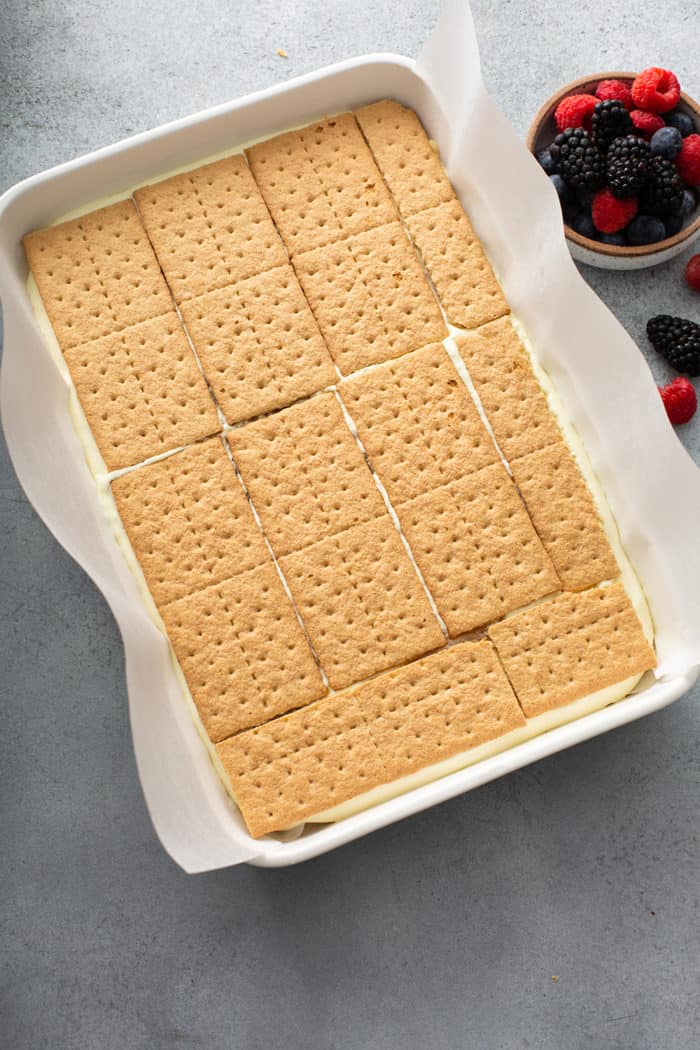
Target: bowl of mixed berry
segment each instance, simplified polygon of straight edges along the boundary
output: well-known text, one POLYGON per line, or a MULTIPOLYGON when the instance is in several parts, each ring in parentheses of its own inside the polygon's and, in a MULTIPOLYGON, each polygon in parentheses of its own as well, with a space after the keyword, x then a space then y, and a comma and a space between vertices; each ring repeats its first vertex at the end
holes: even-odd
POLYGON ((677 77, 670 71, 655 66, 640 73, 614 72, 581 78, 571 83, 551 97, 538 112, 528 134, 527 145, 551 181, 562 208, 565 232, 573 257, 591 265, 619 269, 641 268, 662 262, 683 251, 700 233, 700 106, 681 90, 677 77))

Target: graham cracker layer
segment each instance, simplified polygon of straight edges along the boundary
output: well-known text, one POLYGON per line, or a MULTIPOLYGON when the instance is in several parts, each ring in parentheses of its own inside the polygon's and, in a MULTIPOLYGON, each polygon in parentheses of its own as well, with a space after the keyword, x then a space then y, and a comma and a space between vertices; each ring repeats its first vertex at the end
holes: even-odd
POLYGON ((396 222, 296 255, 294 264, 302 287, 335 362, 344 375, 445 338, 447 331, 438 304, 400 223, 396 222))
POLYGON ((274 566, 271 561, 165 605, 160 610, 172 645, 207 732, 215 742, 316 700, 326 692, 308 644, 274 566))
POLYGON ((395 200, 403 218, 454 199, 454 191, 439 158, 415 112, 392 100, 386 99, 355 110, 355 115, 381 172, 395 200))
POLYGON ((502 465, 498 462, 395 507, 404 535, 452 638, 488 623, 514 609, 560 589, 559 580, 512 482, 502 465))
POLYGON ((373 679, 355 690, 327 698, 270 723, 219 743, 218 751, 250 833, 255 837, 292 826, 380 785, 479 746, 525 724, 525 720, 489 641, 460 644, 373 679))
POLYGON ((291 257, 299 253, 375 227, 398 218, 395 206, 353 115, 345 113, 275 137, 247 149, 247 157, 253 174, 291 257))
POLYGON ((339 689, 387 668, 410 660, 442 645, 444 638, 424 590, 390 518, 386 515, 353 527, 278 560, 315 651, 333 689, 339 689))
POLYGON ((122 201, 65 223, 29 233, 23 239, 24 249, 41 297, 62 351, 173 310, 171 298, 150 244, 132 201, 122 201))
POLYGON ((514 479, 524 499, 533 522, 566 590, 582 590, 602 580, 617 576, 620 570, 605 533, 597 507, 573 457, 561 438, 554 444, 512 461, 511 466, 514 479))
POLYGON ((210 435, 221 428, 213 402, 176 313, 171 305, 169 312, 63 351, 80 402, 108 470, 121 469, 210 435))
POLYGON ((498 443, 505 457, 510 461, 561 440, 561 433, 542 389, 533 372, 529 356, 521 342, 509 318, 504 317, 473 331, 457 337, 456 342, 498 443))
POLYGON ((657 662, 623 585, 617 582, 578 593, 564 593, 511 616, 489 628, 489 633, 525 714, 529 718, 563 705, 653 668, 657 662))
POLYGON ((339 391, 373 467, 382 481, 392 502, 403 502, 447 482, 499 461, 498 453, 466 387, 441 344, 433 344, 342 382, 339 391))
POLYGON ((384 502, 356 442, 345 423, 340 405, 332 393, 321 395, 233 431, 227 436, 233 455, 275 554, 279 557, 304 548, 322 538, 334 535, 356 524, 378 517, 388 517, 384 502))
POLYGON ((333 383, 336 379, 336 372, 317 324, 290 265, 285 265, 184 302, 181 309, 188 331, 218 403, 230 425, 284 407, 333 383))
POLYGON ((176 302, 180 304, 194 297, 285 264, 288 258, 263 200, 243 156, 235 155, 138 189, 134 193, 143 222, 176 302))
POLYGON ((449 321, 464 328, 471 329, 506 314, 509 307, 483 250, 459 201, 455 199, 407 217, 406 223, 449 321))
POLYGON ((219 756, 231 781, 236 800, 252 836, 256 838, 268 833, 289 827, 329 807, 348 800, 381 782, 382 773, 381 762, 361 710, 344 696, 333 696, 255 729, 227 739, 217 745, 219 756))
POLYGON ((270 556, 241 485, 220 438, 216 437, 119 477, 112 482, 112 492, 124 526, 156 604, 161 607, 192 592, 270 562, 270 556))

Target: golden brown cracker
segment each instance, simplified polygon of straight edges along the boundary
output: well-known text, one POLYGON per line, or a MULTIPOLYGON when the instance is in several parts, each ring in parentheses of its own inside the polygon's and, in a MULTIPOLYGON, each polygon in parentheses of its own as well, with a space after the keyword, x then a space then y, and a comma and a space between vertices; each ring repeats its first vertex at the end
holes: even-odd
POLYGON ((564 593, 513 615, 489 628, 489 633, 525 714, 529 718, 558 707, 653 668, 657 661, 623 585, 617 582, 578 593, 564 593))
POLYGON ((347 427, 338 400, 329 392, 233 431, 227 436, 233 455, 276 556, 290 553, 374 517, 387 515, 385 505, 357 443, 347 427))
POLYGON ((219 417, 176 312, 171 308, 169 312, 65 351, 64 355, 81 405, 107 467, 111 471, 134 465, 148 458, 191 443, 220 430, 219 417))
POLYGON ((385 361, 444 338, 448 334, 438 305, 409 242, 399 223, 391 223, 378 228, 296 256, 294 263, 302 287, 335 362, 345 376, 363 367, 385 361))
POLYGON ((415 111, 392 100, 385 99, 356 110, 354 114, 403 218, 454 199, 454 191, 443 167, 436 149, 431 143, 415 111))
POLYGON ((511 466, 514 479, 526 503, 530 516, 566 590, 578 591, 619 574, 619 567, 605 533, 597 507, 575 460, 561 438, 556 443, 512 461, 511 466))
POLYGON ((408 217, 406 221, 410 233, 435 288, 439 299, 449 321, 464 328, 471 329, 506 314, 509 308, 501 288, 493 272, 479 240, 472 229, 470 222, 457 198, 408 217))
POLYGON ((332 696, 257 728, 230 738, 217 745, 219 756, 230 779, 237 803, 253 838, 289 827, 328 808, 346 801, 376 785, 382 778, 381 763, 362 712, 344 696, 332 696))
POLYGON ((416 657, 443 644, 444 638, 419 579, 389 517, 385 516, 361 524, 279 559, 281 568, 317 655, 332 688, 339 689, 368 676, 416 657))
POLYGON ((274 566, 271 561, 165 605, 160 610, 172 645, 207 732, 215 742, 318 699, 326 690, 308 644, 274 566))
POLYGON ((533 372, 529 356, 508 317, 504 317, 473 331, 457 337, 456 342, 498 443, 505 457, 510 461, 518 457, 561 440, 561 433, 543 390, 533 372))
POLYGON ((97 210, 73 220, 27 234, 23 239, 24 248, 42 300, 62 351, 172 311, 172 300, 148 239, 132 202, 125 200, 97 210))
POLYGON ((134 194, 143 221, 175 300, 180 304, 194 297, 285 264, 288 259, 265 204, 242 155, 233 155, 136 190, 134 194))
POLYGON ((455 637, 488 623, 514 609, 559 589, 559 580, 509 476, 500 462, 428 492, 408 502, 395 507, 403 532, 451 636, 455 637))
POLYGON ((392 502, 401 502, 500 460, 498 452, 480 417, 468 390, 441 344, 430 345, 342 382, 339 387, 339 393, 357 429, 359 437, 392 502))
POLYGON ((161 607, 169 602, 270 561, 270 556, 245 494, 220 437, 216 437, 119 477, 112 481, 112 492, 124 526, 157 606, 161 607))
POLYGON ((316 322, 291 267, 286 265, 182 303, 182 313, 192 342, 219 405, 230 425, 286 406, 336 382, 336 372, 316 322))
POLYGON ((397 219, 396 208, 353 115, 346 113, 314 123, 299 130, 280 135, 249 148, 247 154, 251 169, 291 256, 397 219))

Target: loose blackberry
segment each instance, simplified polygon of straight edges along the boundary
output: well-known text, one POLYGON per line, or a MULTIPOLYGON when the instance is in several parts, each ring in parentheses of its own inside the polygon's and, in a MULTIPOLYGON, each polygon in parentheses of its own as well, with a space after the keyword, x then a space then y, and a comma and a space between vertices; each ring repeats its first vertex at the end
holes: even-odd
POLYGON ((622 101, 613 99, 599 102, 596 106, 591 118, 591 136, 594 143, 601 152, 605 153, 610 145, 616 138, 633 133, 634 127, 628 111, 622 101))
POLYGON ((568 128, 555 138, 550 148, 551 155, 556 164, 560 175, 570 186, 577 190, 588 189, 597 189, 605 183, 605 159, 582 128, 568 128))
POLYGON ((655 349, 678 371, 693 377, 700 375, 700 325, 690 320, 666 315, 657 315, 647 322, 647 334, 655 349))
POLYGON ((648 176, 650 157, 650 146, 644 139, 634 135, 627 135, 613 141, 609 147, 606 160, 608 186, 615 197, 622 199, 637 196, 645 185, 648 176))
POLYGON ((684 185, 674 163, 658 155, 652 155, 649 160, 649 170, 648 177, 643 189, 642 198, 642 206, 644 211, 662 218, 680 213, 683 206, 684 185))

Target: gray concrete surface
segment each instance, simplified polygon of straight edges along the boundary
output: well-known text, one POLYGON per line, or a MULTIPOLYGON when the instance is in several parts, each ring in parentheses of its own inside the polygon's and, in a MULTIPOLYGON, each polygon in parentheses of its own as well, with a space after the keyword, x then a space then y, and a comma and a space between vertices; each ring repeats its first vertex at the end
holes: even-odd
MULTIPOLYGON (((297 869, 267 872, 244 867, 189 879, 170 862, 154 837, 138 786, 128 732, 121 640, 102 598, 37 519, 16 482, 3 445, 1 462, 0 825, 0 1046, 5 1050, 157 1050, 161 1048, 351 1050, 462 1050, 693 1050, 699 1040, 698 950, 700 690, 664 711, 297 869)), ((195 3, 88 0, 5 0, 0 6, 0 186, 141 129, 346 56, 377 49, 417 54, 440 5, 424 0, 382 6, 366 0, 266 0, 253 4, 208 0, 195 3)), ((565 5, 554 0, 474 0, 487 84, 521 134, 537 105, 561 82, 594 69, 664 64, 675 69, 693 94, 700 95, 692 2, 628 5, 623 0, 565 5)), ((642 345, 644 319, 658 310, 698 315, 698 302, 681 284, 681 261, 636 275, 584 274, 642 345)), ((678 434, 696 456, 700 451, 698 420, 678 434)), ((659 378, 664 367, 649 354, 659 378)))

